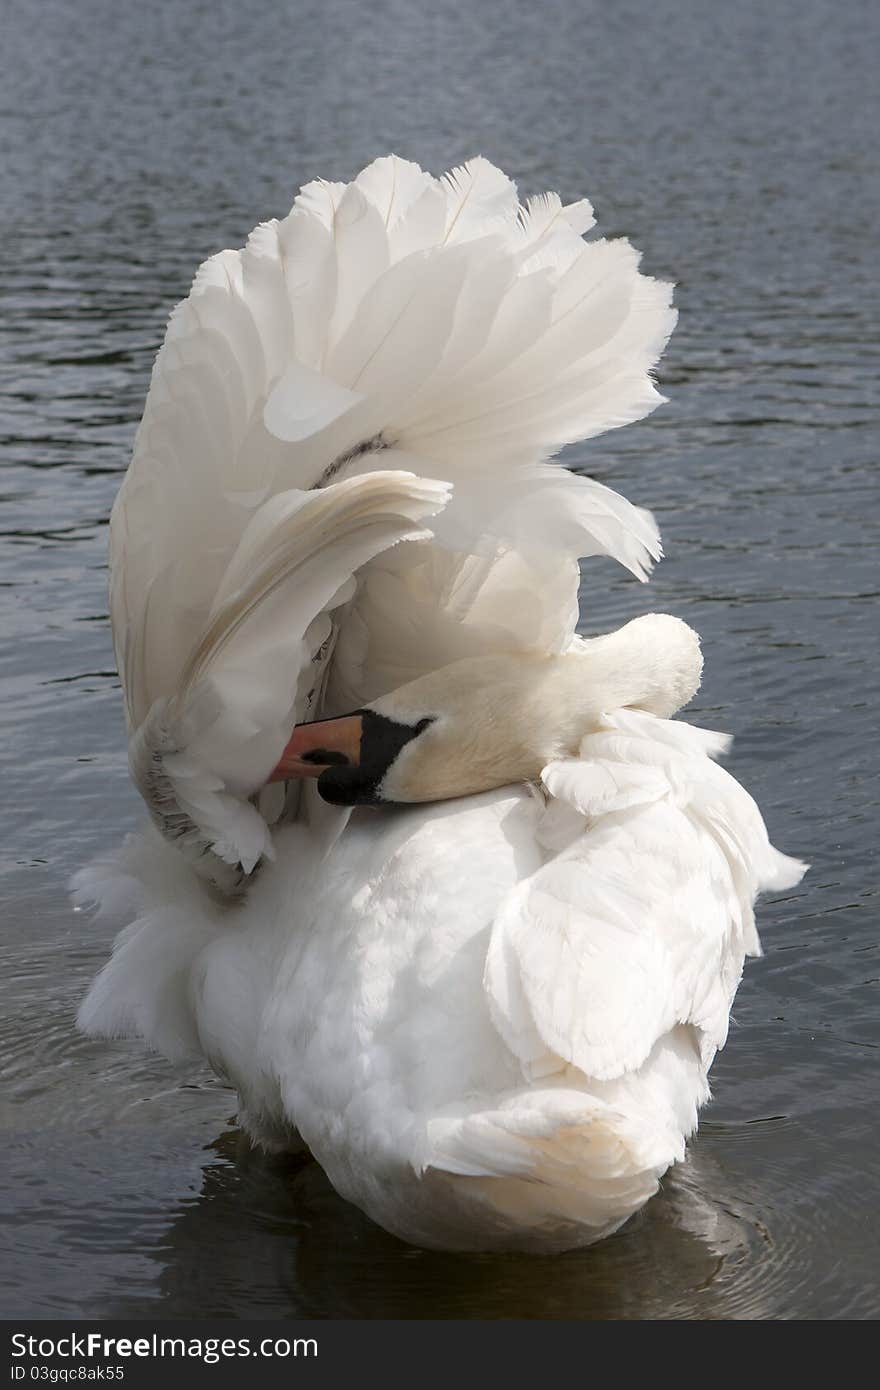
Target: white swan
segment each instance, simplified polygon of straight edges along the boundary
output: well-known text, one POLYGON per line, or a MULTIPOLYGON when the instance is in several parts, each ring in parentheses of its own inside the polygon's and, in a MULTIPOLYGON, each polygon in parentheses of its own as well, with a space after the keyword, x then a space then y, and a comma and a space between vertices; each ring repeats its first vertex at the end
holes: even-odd
POLYGON ((438 180, 396 157, 378 160, 349 184, 309 184, 285 219, 257 227, 245 249, 209 259, 171 319, 111 528, 111 612, 130 725, 132 772, 157 824, 79 875, 78 894, 130 919, 79 1012, 89 1034, 138 1035, 170 1057, 202 1056, 238 1090, 244 1127, 267 1146, 306 1144, 340 1192, 405 1240, 441 1248, 569 1248, 607 1235, 648 1199, 694 1129, 746 955, 759 950, 751 908, 757 890, 796 883, 804 867, 773 850, 754 802, 712 759, 727 741, 669 718, 697 689, 701 665, 697 637, 677 619, 655 614, 588 642, 575 636, 579 556, 610 553, 642 579, 661 550, 652 517, 606 488, 545 462, 558 447, 644 416, 661 400, 648 377, 674 323, 669 287, 641 276, 627 242, 583 241, 592 210, 548 195, 519 206, 514 185, 482 159, 438 180))

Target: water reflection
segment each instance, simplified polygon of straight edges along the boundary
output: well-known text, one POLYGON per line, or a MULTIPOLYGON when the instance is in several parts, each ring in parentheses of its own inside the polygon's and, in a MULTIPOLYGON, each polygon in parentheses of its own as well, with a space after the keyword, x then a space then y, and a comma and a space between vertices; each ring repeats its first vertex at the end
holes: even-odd
MULTIPOLYGON (((462 1256, 414 1250, 388 1235, 334 1193, 319 1167, 308 1158, 273 1159, 252 1150, 234 1129, 210 1145, 216 1157, 205 1166, 200 1196, 182 1207, 157 1249, 159 1304, 165 1316, 259 1316, 441 1318, 566 1318, 589 1319, 711 1314, 738 1270, 760 1246, 763 1238, 748 1215, 725 1206, 709 1193, 720 1177, 710 1157, 699 1154, 669 1176, 657 1198, 625 1230, 598 1247, 560 1257, 462 1256)), ((144 1305, 122 1301, 112 1306, 113 1316, 132 1316, 144 1305)))

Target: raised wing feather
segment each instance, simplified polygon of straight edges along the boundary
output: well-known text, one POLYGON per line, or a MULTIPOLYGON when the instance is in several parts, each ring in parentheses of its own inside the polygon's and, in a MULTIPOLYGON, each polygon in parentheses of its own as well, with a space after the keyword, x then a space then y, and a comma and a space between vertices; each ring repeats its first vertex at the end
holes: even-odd
MULTIPOLYGON (((322 509, 292 499, 391 467, 454 484, 454 495, 428 536, 364 570, 325 527, 307 565, 309 575, 343 573, 351 582, 333 620, 336 666, 322 686, 329 701, 364 701, 405 670, 408 678, 463 653, 514 645, 561 651, 575 631, 579 556, 611 553, 641 578, 661 552, 653 519, 607 489, 545 464, 560 445, 638 417, 659 402, 648 374, 673 324, 669 289, 639 275, 636 254, 623 242, 586 244, 581 235, 593 222, 587 203, 566 208, 551 194, 520 207, 513 182, 486 160, 476 159, 438 180, 393 155, 366 168, 351 185, 317 182, 304 188, 287 218, 257 226, 243 251, 222 251, 198 271, 189 297, 171 314, 128 472, 111 518, 111 606, 116 647, 133 738, 154 720, 134 755, 142 786, 144 753, 158 741, 187 785, 189 814, 213 779, 231 793, 243 748, 259 770, 276 739, 279 704, 264 692, 292 676, 291 653, 324 610, 307 592, 302 569, 279 559, 288 522, 300 533, 322 509), (200 743, 195 779, 164 714, 158 736, 154 709, 177 700, 175 729, 200 743), (204 722, 210 703, 192 673, 207 651, 212 651, 211 700, 223 686, 223 713, 204 722), (277 562, 287 607, 260 587, 277 562), (273 531, 279 550, 263 553, 254 539, 273 531), (255 689, 247 695, 246 655, 255 689), (395 589, 396 617, 386 602, 395 589)), ((242 807, 236 818, 259 834, 251 813, 242 807)), ((222 853, 232 856, 239 832, 229 832, 222 853)))
MULTIPOLYGON (((352 185, 309 184, 284 220, 259 225, 241 252, 223 251, 199 269, 189 298, 174 312, 157 364, 128 476, 114 510, 111 541, 113 621, 132 725, 136 728, 157 692, 169 692, 254 509, 277 492, 314 486, 342 466, 350 474, 371 466, 369 443, 379 438, 420 461, 417 471, 454 480, 463 494, 454 511, 497 536, 497 518, 527 471, 561 444, 636 417, 659 401, 647 374, 673 324, 668 289, 638 275, 636 257, 623 242, 584 244, 579 233, 591 222, 588 206, 565 210, 553 195, 519 206, 511 180, 484 160, 475 160, 438 181, 394 156, 370 165, 352 185)), ((625 562, 644 570, 657 547, 636 526, 625 562)), ((584 554, 608 547, 601 526, 578 540, 584 554)), ((547 523, 516 544, 558 544, 547 523)))
POLYGON ((156 695, 130 744, 133 776, 161 830, 196 860, 211 850, 207 873, 225 886, 231 879, 213 860, 250 872, 261 856, 273 854, 268 827, 250 798, 262 786, 277 761, 293 725, 309 713, 308 692, 321 684, 321 663, 333 627, 327 616, 350 598, 354 576, 369 560, 402 542, 418 543, 429 534, 420 523, 445 505, 448 487, 404 472, 385 471, 342 481, 319 491, 278 493, 255 511, 217 587, 212 607, 178 674, 173 691, 156 695))

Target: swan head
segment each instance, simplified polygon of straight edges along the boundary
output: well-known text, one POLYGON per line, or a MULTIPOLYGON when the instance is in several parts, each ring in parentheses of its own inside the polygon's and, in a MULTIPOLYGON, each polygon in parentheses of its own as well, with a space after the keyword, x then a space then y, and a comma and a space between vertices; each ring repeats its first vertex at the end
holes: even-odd
POLYGON ((427 674, 344 716, 297 726, 270 780, 317 776, 319 794, 330 803, 352 806, 427 802, 470 795, 513 783, 537 781, 547 763, 559 757, 576 756, 583 737, 594 729, 604 713, 630 706, 668 718, 690 700, 699 686, 702 664, 698 636, 683 622, 667 615, 651 615, 631 621, 615 633, 589 640, 579 639, 561 655, 514 652, 467 658, 427 674))

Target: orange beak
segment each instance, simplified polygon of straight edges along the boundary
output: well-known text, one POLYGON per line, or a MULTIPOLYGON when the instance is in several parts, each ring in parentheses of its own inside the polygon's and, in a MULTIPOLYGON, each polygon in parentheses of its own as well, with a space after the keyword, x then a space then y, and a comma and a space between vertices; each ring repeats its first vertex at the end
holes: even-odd
POLYGON ((327 767, 335 765, 359 765, 363 722, 360 715, 350 715, 329 720, 297 725, 276 766, 269 778, 269 782, 307 777, 318 777, 327 767))

